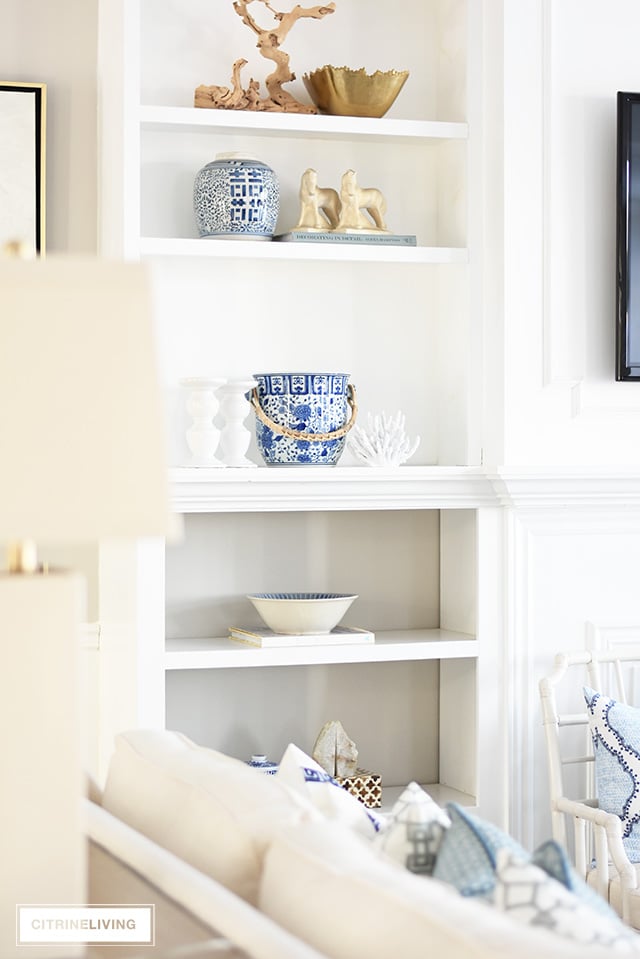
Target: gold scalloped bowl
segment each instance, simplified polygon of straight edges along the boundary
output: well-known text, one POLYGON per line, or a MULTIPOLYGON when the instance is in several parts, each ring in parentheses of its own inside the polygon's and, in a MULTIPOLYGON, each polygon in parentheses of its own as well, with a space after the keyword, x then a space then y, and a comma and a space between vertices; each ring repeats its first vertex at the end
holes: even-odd
POLYGON ((356 69, 326 65, 302 76, 303 82, 314 104, 323 112, 331 115, 381 118, 393 104, 409 75, 409 71, 376 71, 372 74, 367 74, 365 68, 356 69))

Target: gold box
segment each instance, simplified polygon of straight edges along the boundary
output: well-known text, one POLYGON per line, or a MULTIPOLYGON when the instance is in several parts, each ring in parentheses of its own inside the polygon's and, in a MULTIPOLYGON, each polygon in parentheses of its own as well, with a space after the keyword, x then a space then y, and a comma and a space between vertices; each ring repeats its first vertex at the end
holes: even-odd
POLYGON ((355 775, 346 778, 336 777, 336 781, 345 789, 359 800, 368 808, 381 808, 382 791, 381 776, 362 769, 357 769, 355 775))

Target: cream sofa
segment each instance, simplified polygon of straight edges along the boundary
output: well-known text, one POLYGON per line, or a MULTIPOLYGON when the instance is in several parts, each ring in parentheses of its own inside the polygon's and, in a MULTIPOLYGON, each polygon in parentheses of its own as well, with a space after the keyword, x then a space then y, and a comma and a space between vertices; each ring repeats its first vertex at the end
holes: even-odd
MULTIPOLYGON (((256 959, 386 959, 422 959, 427 955, 457 959, 515 959, 611 957, 611 947, 568 939, 547 929, 526 925, 484 901, 463 897, 448 883, 410 872, 381 849, 370 815, 353 796, 332 785, 278 776, 265 775, 230 757, 195 745, 177 732, 135 731, 118 736, 104 791, 86 802, 87 831, 91 844, 91 894, 93 902, 156 902, 157 954, 171 956, 250 956, 256 959), (211 941, 222 936, 230 945, 211 941)), ((615 952, 640 955, 640 941, 625 929, 615 952)), ((122 946, 92 950, 90 956, 140 955, 122 946)))

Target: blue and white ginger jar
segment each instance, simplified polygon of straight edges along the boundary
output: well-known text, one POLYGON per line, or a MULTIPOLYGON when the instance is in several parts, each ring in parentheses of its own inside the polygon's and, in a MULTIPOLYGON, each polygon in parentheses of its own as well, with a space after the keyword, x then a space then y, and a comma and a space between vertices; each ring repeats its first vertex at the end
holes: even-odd
POLYGON ((280 196, 278 180, 273 170, 264 162, 244 154, 232 152, 217 154, 214 160, 201 169, 195 177, 193 196, 196 223, 201 238, 214 237, 269 238, 274 234, 278 217, 280 196))
POLYGON ((268 775, 275 775, 278 771, 278 764, 271 761, 263 754, 253 754, 247 764, 248 765, 253 768, 268 775))

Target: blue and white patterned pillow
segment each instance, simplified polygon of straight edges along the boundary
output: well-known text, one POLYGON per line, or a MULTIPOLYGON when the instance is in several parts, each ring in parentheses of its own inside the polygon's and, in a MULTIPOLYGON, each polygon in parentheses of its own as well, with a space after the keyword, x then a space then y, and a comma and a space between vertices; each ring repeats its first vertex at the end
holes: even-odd
POLYGON ((498 856, 505 849, 520 861, 529 862, 560 883, 587 907, 607 917, 618 918, 605 900, 585 883, 572 866, 567 854, 555 840, 545 841, 531 855, 514 839, 494 825, 475 816, 455 803, 449 803, 447 808, 451 821, 451 826, 443 836, 432 875, 455 886, 462 895, 483 898, 492 902, 496 883, 496 871, 498 856))
POLYGON ((555 840, 550 839, 539 846, 532 855, 531 862, 540 868, 549 876, 558 881, 581 900, 584 904, 603 915, 613 918, 618 916, 604 898, 586 883, 577 872, 571 863, 567 853, 555 840))
POLYGON ((619 917, 611 911, 606 915, 595 911, 562 884, 531 862, 524 861, 510 850, 502 849, 497 853, 496 884, 494 902, 496 907, 524 924, 545 928, 560 936, 588 946, 600 946, 612 949, 618 954, 640 955, 640 941, 633 930, 623 924, 619 917))
POLYGON ((624 704, 605 696, 586 686, 584 692, 594 747, 596 787, 600 808, 622 818, 624 850, 632 862, 640 862, 640 709, 624 704))
POLYGON ((444 833, 433 872, 434 877, 455 886, 462 895, 491 900, 495 884, 495 873, 498 849, 506 848, 522 858, 529 859, 528 854, 520 844, 493 824, 474 816, 456 803, 448 803, 446 808, 452 825, 444 833))

